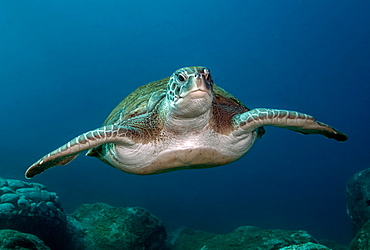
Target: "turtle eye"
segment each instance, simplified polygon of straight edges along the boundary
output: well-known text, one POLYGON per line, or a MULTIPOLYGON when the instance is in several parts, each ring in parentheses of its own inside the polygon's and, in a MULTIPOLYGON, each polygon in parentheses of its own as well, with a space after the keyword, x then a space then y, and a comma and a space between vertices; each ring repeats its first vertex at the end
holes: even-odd
POLYGON ((178 74, 177 77, 180 82, 185 82, 186 81, 186 77, 184 75, 180 74, 178 74))

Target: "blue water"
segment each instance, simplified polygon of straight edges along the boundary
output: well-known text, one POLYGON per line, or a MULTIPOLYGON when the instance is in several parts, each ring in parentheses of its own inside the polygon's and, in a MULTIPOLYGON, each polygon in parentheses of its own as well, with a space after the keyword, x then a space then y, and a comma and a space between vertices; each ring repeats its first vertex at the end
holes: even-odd
POLYGON ((351 224, 345 210, 345 182, 355 173, 370 166, 369 128, 370 86, 370 1, 240 1, 168 1, 117 1, 47 0, 41 1, 0 1, 0 54, 1 158, 0 177, 24 180, 24 172, 33 162, 75 136, 100 126, 112 109, 129 93, 143 84, 169 76, 173 71, 183 66, 200 65, 210 68, 215 82, 235 95, 249 107, 266 107, 296 110, 310 114, 348 134, 349 140, 343 144, 317 135, 306 136, 278 128, 266 127, 266 133, 246 156, 235 163, 213 169, 182 171, 150 176, 134 176, 119 171, 93 158, 81 156, 65 167, 58 167, 32 179, 58 193, 67 212, 71 212, 81 203, 103 202, 116 206, 141 206, 158 216, 170 231, 182 225, 210 232, 226 233, 244 224, 265 228, 297 229, 306 230, 318 239, 327 238, 345 243, 351 240, 351 224))

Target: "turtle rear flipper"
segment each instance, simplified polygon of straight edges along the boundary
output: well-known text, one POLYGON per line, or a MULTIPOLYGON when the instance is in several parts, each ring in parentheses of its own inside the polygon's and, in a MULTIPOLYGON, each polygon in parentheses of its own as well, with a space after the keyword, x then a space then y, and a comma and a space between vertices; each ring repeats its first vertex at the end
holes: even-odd
POLYGON ((328 138, 334 139, 338 141, 345 141, 349 138, 343 133, 324 123, 316 121, 312 116, 294 111, 291 111, 275 109, 257 108, 241 114, 237 115, 233 118, 235 124, 243 129, 243 133, 252 131, 262 126, 274 126, 288 129, 304 134, 321 134, 328 138))
POLYGON ((39 174, 50 168, 60 165, 66 165, 74 159, 83 151, 88 150, 101 145, 105 143, 117 143, 117 144, 129 142, 132 135, 132 131, 126 127, 119 126, 115 125, 108 125, 103 127, 87 132, 78 136, 62 146, 57 149, 46 155, 31 166, 27 170, 25 174, 26 178, 31 178, 38 174, 39 174))

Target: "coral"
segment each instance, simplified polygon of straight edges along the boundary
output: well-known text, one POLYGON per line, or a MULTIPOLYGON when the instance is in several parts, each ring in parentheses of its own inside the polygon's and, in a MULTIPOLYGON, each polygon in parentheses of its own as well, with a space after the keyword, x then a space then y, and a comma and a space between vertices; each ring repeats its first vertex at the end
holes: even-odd
POLYGON ((4 179, 0 179, 0 229, 12 229, 35 235, 44 241, 47 245, 53 249, 65 249, 66 245, 69 241, 69 236, 68 232, 66 216, 62 208, 56 193, 48 191, 45 186, 37 183, 29 183, 18 180, 4 179))

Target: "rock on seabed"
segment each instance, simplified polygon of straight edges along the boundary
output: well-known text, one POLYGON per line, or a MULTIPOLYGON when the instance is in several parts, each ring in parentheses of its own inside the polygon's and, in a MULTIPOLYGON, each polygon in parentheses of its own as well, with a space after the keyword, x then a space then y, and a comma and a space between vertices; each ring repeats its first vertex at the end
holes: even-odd
POLYGON ((102 203, 96 203, 94 204, 84 204, 79 207, 71 214, 69 219, 75 228, 80 228, 84 233, 81 239, 81 249, 98 250, 111 250, 120 249, 139 250, 143 249, 148 250, 152 249, 154 250, 161 249, 167 236, 165 227, 159 219, 144 209, 139 207, 132 207, 118 208, 102 203))
POLYGON ((168 242, 169 248, 175 250, 191 250, 195 249, 204 250, 224 250, 228 249, 237 250, 253 249, 264 250, 329 250, 329 248, 320 244, 310 235, 305 231, 295 231, 275 229, 276 230, 267 230, 251 226, 242 226, 230 233, 226 234, 213 234, 182 227, 177 230, 169 237, 168 242))
POLYGON ((3 250, 15 250, 13 249, 25 250, 29 249, 36 250, 50 250, 50 248, 44 244, 45 243, 38 238, 38 237, 31 234, 22 233, 18 231, 14 230, 6 229, 2 229, 4 230, 0 230, 0 249, 3 250))
POLYGON ((346 189, 347 211, 348 214, 351 219, 352 223, 352 230, 355 235, 361 228, 366 222, 370 220, 370 169, 366 169, 357 173, 353 177, 348 180, 346 189))

